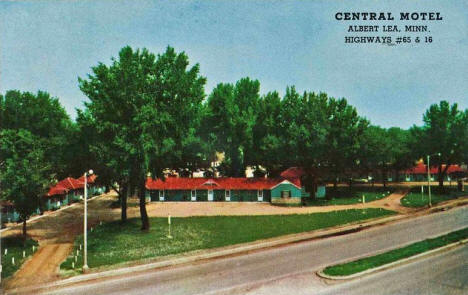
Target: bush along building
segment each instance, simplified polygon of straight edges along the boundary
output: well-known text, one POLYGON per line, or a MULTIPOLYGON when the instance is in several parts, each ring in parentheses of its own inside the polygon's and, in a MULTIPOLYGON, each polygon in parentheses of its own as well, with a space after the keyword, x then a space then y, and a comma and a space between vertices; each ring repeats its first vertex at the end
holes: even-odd
MULTIPOLYGON (((209 202, 213 201, 236 202, 265 202, 291 204, 300 204, 302 199, 310 196, 303 188, 299 177, 283 178, 285 177, 274 178, 189 178, 169 177, 163 180, 148 178, 146 184, 146 193, 147 201, 204 201, 209 202)), ((320 191, 324 193, 324 186, 320 191)))

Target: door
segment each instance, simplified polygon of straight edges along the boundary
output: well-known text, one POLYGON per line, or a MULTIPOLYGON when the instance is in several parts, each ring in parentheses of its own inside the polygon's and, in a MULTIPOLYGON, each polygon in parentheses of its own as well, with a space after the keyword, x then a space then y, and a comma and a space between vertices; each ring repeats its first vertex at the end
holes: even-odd
POLYGON ((213 201, 214 199, 214 194, 213 190, 208 190, 208 201, 213 201))
POLYGON ((192 190, 191 193, 191 201, 196 201, 196 190, 192 190))
POLYGON ((258 202, 263 202, 263 190, 258 190, 257 193, 257 198, 258 202))

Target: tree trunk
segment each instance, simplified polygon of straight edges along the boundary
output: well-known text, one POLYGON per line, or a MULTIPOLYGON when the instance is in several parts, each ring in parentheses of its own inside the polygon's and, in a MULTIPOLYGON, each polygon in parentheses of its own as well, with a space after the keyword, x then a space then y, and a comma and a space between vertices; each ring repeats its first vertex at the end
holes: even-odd
POLYGON ((387 184, 387 172, 385 168, 383 166, 382 171, 382 177, 383 187, 386 188, 387 184))
POLYGON ((122 194, 120 195, 121 207, 121 222, 126 222, 127 220, 127 199, 128 197, 131 193, 131 191, 128 185, 124 185, 124 186, 122 189, 122 194))
POLYGON ((150 227, 149 221, 146 208, 145 191, 145 182, 143 181, 141 185, 140 183, 138 190, 139 202, 141 221, 142 222, 141 229, 143 231, 149 231, 150 227))
POLYGON ((441 189, 442 192, 443 190, 443 183, 444 177, 442 176, 444 176, 442 172, 442 164, 439 164, 438 171, 438 180, 439 184, 438 184, 440 189, 441 189))
POLYGON ((23 241, 25 244, 26 240, 27 234, 27 229, 26 218, 24 219, 23 220, 22 233, 23 237, 23 241))

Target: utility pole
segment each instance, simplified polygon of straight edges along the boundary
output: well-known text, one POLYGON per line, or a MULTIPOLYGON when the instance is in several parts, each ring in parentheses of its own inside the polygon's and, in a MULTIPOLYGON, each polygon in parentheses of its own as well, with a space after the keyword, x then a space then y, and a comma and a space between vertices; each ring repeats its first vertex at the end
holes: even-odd
POLYGON ((83 265, 83 273, 86 273, 89 269, 87 261, 87 200, 88 196, 87 187, 87 179, 88 175, 92 175, 93 174, 93 170, 89 170, 89 172, 85 172, 84 175, 84 230, 84 247, 83 260, 84 258, 83 265))
POLYGON ((428 195, 429 207, 431 207, 432 206, 431 201, 431 194, 430 177, 430 155, 427 155, 427 168, 428 190, 428 195))

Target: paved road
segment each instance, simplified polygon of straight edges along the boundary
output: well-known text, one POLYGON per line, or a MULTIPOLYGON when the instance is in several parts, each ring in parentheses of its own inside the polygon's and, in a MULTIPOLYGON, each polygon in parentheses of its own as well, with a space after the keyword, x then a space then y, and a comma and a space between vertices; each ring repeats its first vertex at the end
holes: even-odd
POLYGON ((468 294, 468 245, 454 249, 407 264, 353 280, 336 283, 334 285, 318 284, 314 273, 307 273, 294 276, 248 288, 242 288, 228 294, 259 295, 289 295, 293 294, 298 295, 306 294, 323 295, 334 295, 338 294, 357 295, 367 294, 384 295, 411 295, 448 294, 457 295, 468 294))
POLYGON ((439 235, 468 226, 468 207, 461 207, 444 212, 402 221, 390 225, 377 227, 352 234, 319 240, 304 242, 280 248, 275 248, 246 255, 226 258, 186 266, 163 270, 147 272, 110 280, 104 280, 58 290, 53 294, 193 294, 216 293, 232 293, 236 290, 241 290, 245 293, 269 284, 270 280, 276 283, 285 279, 299 280, 297 286, 307 286, 308 293, 314 293, 331 288, 312 274, 316 271, 327 265, 383 251, 429 237, 439 235))
POLYGON ((346 294, 350 295, 357 294, 401 295, 436 294, 468 294, 468 245, 451 250, 451 251, 399 267, 395 268, 358 280, 332 287, 328 290, 319 294, 346 294))

